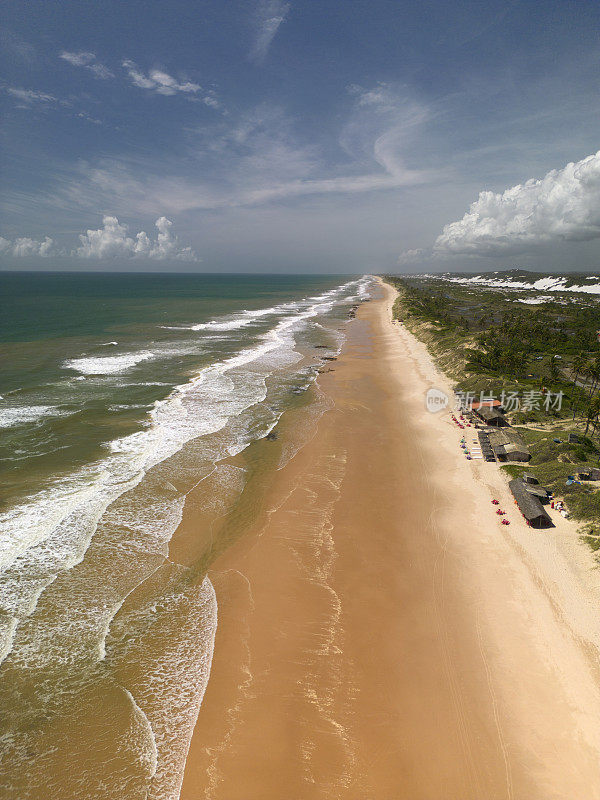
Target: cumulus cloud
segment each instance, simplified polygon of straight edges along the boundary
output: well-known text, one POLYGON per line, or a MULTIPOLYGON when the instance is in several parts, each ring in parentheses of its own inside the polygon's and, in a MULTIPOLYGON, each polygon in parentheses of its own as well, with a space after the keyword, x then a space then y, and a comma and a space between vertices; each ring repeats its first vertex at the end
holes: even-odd
POLYGON ((113 72, 104 65, 98 61, 94 53, 85 51, 75 52, 62 51, 59 55, 59 57, 74 66, 84 68, 92 72, 98 79, 107 79, 115 77, 113 72))
POLYGON ((565 241, 587 241, 600 238, 600 151, 577 162, 571 162, 561 169, 549 171, 542 179, 532 179, 512 187, 501 193, 483 191, 462 218, 445 226, 435 242, 433 253, 438 256, 455 255, 489 256, 526 253, 541 245, 565 241))
POLYGON ((86 233, 79 236, 81 245, 72 254, 82 258, 104 259, 118 257, 134 257, 161 260, 168 260, 173 259, 191 261, 196 261, 200 260, 190 247, 181 247, 176 236, 171 233, 172 222, 163 216, 156 220, 155 225, 158 231, 156 239, 151 239, 145 231, 141 231, 133 237, 128 236, 128 226, 120 223, 116 216, 103 216, 103 228, 94 230, 88 229, 86 233))
MULTIPOLYGON (((92 259, 108 259, 117 257, 166 260, 200 261, 192 249, 180 245, 177 237, 171 231, 173 223, 163 215, 155 221, 157 231, 156 238, 152 238, 144 231, 140 231, 134 236, 128 236, 128 226, 120 223, 117 217, 108 215, 103 217, 103 226, 97 230, 88 229, 85 234, 79 234, 80 245, 69 253, 74 257, 92 259)), ((66 255, 65 251, 57 249, 52 238, 46 236, 43 241, 21 236, 13 241, 0 236, 0 255, 19 258, 30 257, 44 257, 66 255)))
POLYGON ((280 0, 259 0, 256 7, 254 18, 254 40, 249 55, 250 60, 256 63, 262 63, 266 57, 271 44, 281 25, 285 22, 291 8, 291 4, 280 0))
POLYGON ((46 257, 57 254, 54 248, 54 242, 50 237, 46 237, 43 241, 37 240, 27 237, 19 237, 12 241, 0 236, 0 254, 13 256, 18 258, 35 256, 46 257))

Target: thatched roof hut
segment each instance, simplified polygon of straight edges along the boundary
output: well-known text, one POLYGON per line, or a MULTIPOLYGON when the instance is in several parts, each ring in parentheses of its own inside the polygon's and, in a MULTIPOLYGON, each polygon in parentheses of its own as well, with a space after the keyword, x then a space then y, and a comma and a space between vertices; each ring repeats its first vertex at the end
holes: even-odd
POLYGON ((475 412, 487 425, 494 426, 504 426, 508 424, 504 416, 497 408, 488 406, 480 406, 475 412))
POLYGON ((526 462, 530 460, 531 455, 527 446, 519 433, 509 428, 507 429, 489 431, 489 440, 496 456, 501 461, 511 461, 526 462))
POLYGON ((549 499, 549 495, 548 490, 543 487, 529 484, 524 484, 527 491, 532 495, 538 498, 542 503, 546 503, 549 499))
POLYGON ((532 527, 539 528, 549 527, 553 525, 552 520, 543 507, 541 501, 528 491, 527 487, 520 478, 515 478, 509 482, 509 486, 513 495, 522 514, 532 527))

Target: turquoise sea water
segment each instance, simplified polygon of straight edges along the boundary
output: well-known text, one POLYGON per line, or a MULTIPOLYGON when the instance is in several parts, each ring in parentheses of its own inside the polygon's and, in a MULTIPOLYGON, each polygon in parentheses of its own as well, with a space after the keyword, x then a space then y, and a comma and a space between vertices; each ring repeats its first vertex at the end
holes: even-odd
MULTIPOLYGON (((339 283, 339 279, 297 277, 101 274, 28 274, 0 273, 1 314, 0 319, 0 426, 0 486, 4 503, 16 494, 29 492, 56 473, 101 456, 104 443, 139 429, 154 403, 167 397, 174 387, 185 383, 196 371, 259 342, 274 323, 285 317, 286 305, 326 291, 339 283)), ((298 310, 292 304, 287 310, 293 314, 298 310)))
POLYGON ((0 755, 6 780, 0 786, 3 796, 22 799, 44 797, 177 797, 187 745, 209 673, 217 611, 211 583, 168 559, 169 542, 181 519, 189 493, 204 481, 206 502, 215 510, 241 496, 250 474, 230 460, 272 430, 287 411, 308 400, 322 355, 339 351, 350 307, 368 296, 370 278, 179 275, 0 273, 0 711, 0 755), (160 659, 152 642, 158 629, 169 646, 160 659), (89 765, 81 774, 69 766, 72 760, 89 765), (95 756, 76 753, 85 741, 95 756), (98 708, 110 723, 98 728, 98 708))

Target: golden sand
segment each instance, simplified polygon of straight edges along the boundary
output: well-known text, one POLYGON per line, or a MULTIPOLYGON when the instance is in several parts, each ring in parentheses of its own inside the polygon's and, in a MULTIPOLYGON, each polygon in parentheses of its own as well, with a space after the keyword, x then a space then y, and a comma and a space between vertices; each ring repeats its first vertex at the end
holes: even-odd
POLYGON ((516 539, 516 526, 504 531, 490 505, 490 491, 503 490, 496 464, 477 464, 478 474, 458 456, 457 435, 447 416, 426 413, 424 391, 438 379, 425 353, 390 321, 391 289, 382 287, 378 298, 362 306, 334 371, 320 377, 320 386, 333 405, 318 423, 316 435, 286 467, 276 472, 265 499, 265 514, 212 564, 209 573, 218 597, 218 628, 210 680, 192 740, 182 792, 182 800, 490 800, 592 800, 600 797, 600 686, 597 651, 581 634, 589 619, 569 617, 563 599, 577 594, 554 591, 555 580, 516 539))

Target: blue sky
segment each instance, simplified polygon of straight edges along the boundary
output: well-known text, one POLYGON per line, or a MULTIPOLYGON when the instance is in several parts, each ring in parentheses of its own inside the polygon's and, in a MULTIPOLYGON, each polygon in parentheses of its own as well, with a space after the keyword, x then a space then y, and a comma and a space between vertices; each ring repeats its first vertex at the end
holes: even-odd
POLYGON ((599 42, 600 8, 596 2, 443 2, 291 0, 128 2, 5 2, 2 13, 2 220, 0 245, 3 268, 134 269, 288 272, 338 272, 499 269, 520 265, 535 269, 595 269, 600 267, 599 42))

